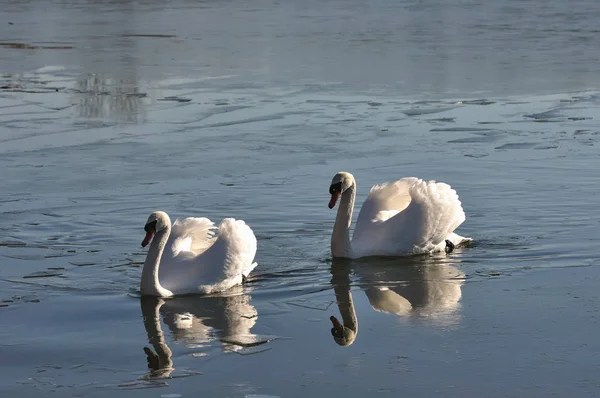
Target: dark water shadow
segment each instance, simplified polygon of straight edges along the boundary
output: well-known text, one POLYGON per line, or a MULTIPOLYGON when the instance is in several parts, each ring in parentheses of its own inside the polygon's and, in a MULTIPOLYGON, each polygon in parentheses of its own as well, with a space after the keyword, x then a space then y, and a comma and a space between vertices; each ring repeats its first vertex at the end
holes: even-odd
POLYGON ((334 259, 331 268, 331 282, 333 286, 337 305, 343 321, 339 322, 335 316, 331 316, 332 326, 331 332, 335 342, 342 346, 352 345, 358 334, 358 316, 354 306, 351 289, 352 284, 357 285, 364 291, 373 310, 400 317, 416 317, 431 324, 450 326, 460 322, 460 302, 465 275, 459 268, 460 261, 442 254, 433 256, 415 256, 399 258, 383 258, 375 257, 357 260, 334 259), (351 279, 351 275, 357 278, 355 283, 351 279))

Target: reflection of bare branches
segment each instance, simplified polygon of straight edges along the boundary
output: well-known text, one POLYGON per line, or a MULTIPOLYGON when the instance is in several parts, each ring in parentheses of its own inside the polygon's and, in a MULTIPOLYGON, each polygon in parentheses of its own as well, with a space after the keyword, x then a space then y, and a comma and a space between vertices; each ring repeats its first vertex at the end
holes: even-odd
POLYGON ((145 121, 145 114, 143 111, 143 98, 147 95, 139 91, 139 86, 137 81, 129 82, 125 80, 119 80, 99 74, 94 74, 83 76, 76 81, 77 102, 80 117, 89 118, 106 118, 115 120, 120 122, 137 123, 145 121))

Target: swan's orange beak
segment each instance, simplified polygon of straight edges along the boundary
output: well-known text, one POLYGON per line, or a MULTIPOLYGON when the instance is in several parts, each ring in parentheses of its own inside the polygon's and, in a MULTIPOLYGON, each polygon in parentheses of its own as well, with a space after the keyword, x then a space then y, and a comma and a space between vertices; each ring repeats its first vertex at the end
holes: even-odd
POLYGON ((142 247, 146 247, 148 244, 152 239, 154 235, 154 232, 152 231, 148 231, 145 236, 141 244, 142 247))
POLYGON ((328 207, 331 209, 335 206, 338 199, 340 195, 340 192, 337 191, 331 194, 331 198, 329 202, 328 207))

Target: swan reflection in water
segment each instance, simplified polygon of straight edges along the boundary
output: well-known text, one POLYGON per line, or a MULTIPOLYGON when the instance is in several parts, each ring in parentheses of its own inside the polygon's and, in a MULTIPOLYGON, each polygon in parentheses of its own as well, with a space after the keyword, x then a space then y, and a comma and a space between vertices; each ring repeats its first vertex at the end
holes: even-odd
POLYGON ((376 311, 403 317, 418 317, 432 323, 447 326, 460 322, 459 303, 462 293, 461 288, 465 278, 464 273, 452 264, 458 265, 457 259, 451 260, 441 254, 434 256, 418 256, 399 258, 372 258, 357 260, 334 259, 331 268, 332 279, 331 280, 342 322, 334 316, 329 317, 332 323, 331 333, 336 343, 342 346, 352 345, 358 335, 358 320, 352 299, 350 274, 352 270, 358 278, 358 284, 365 293, 372 308, 376 311))
POLYGON ((172 334, 174 341, 183 343, 190 348, 201 348, 216 340, 221 340, 222 348, 225 352, 234 352, 244 348, 244 342, 251 341, 254 335, 249 331, 256 323, 258 314, 254 306, 250 304, 251 296, 246 294, 239 294, 243 288, 239 286, 228 291, 228 296, 206 297, 181 297, 170 299, 164 299, 153 297, 141 297, 141 304, 144 326, 148 336, 148 340, 155 352, 147 347, 143 347, 147 357, 148 367, 151 371, 148 378, 166 378, 170 376, 174 369, 171 357, 172 353, 166 341, 161 325, 161 319, 167 326, 172 334))

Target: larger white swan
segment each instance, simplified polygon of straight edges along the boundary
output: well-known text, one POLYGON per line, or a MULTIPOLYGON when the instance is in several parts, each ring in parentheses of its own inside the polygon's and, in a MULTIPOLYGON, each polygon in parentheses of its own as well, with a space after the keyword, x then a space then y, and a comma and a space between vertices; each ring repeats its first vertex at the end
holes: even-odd
POLYGON ((396 181, 373 186, 359 213, 352 240, 350 240, 350 228, 356 194, 356 183, 352 173, 340 172, 333 177, 329 190, 331 197, 328 208, 333 208, 341 195, 341 199, 331 239, 331 250, 333 258, 357 258, 369 256, 394 256, 435 252, 453 248, 457 245, 464 244, 472 240, 458 235, 453 232, 466 218, 457 194, 448 184, 422 180, 414 177, 403 178, 396 181))
POLYGON ((244 221, 227 218, 220 223, 218 237, 213 236, 216 228, 208 218, 187 218, 177 221, 172 225, 169 217, 165 212, 157 211, 150 215, 144 227, 146 235, 142 243, 143 248, 152 240, 142 271, 140 290, 143 296, 171 297, 176 295, 197 294, 208 294, 226 290, 242 282, 257 265, 253 262, 257 249, 257 243, 254 233, 244 221))

